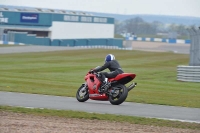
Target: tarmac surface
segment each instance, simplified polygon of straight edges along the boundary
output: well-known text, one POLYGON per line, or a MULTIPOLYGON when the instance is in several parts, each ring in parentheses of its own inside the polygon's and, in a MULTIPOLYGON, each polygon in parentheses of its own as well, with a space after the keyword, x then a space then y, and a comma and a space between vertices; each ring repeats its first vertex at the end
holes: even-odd
POLYGON ((145 42, 133 41, 132 44, 132 49, 135 50, 149 51, 158 52, 171 52, 181 54, 189 54, 190 52, 190 44, 171 44, 167 43, 155 42, 145 42))
MULTIPOLYGON (((159 52, 170 52, 184 54, 189 54, 190 50, 190 45, 188 44, 170 44, 166 43, 152 42, 139 42, 133 41, 132 44, 131 48, 134 50, 150 51, 159 52)), ((75 47, 57 46, 39 46, 31 45, 27 45, 25 46, 14 46, 4 47, 0 47, 0 54, 18 53, 36 52, 40 52, 57 51, 66 50, 70 50, 87 49, 83 47, 75 47)))
POLYGON ((183 107, 169 106, 146 104, 137 103, 125 102, 120 105, 113 105, 108 102, 110 101, 99 101, 89 100, 83 103, 76 100, 76 98, 69 97, 53 96, 46 95, 30 94, 20 93, 8 92, 4 92, 0 91, 0 105, 4 105, 21 107, 32 108, 42 108, 61 110, 68 110, 81 111, 93 113, 108 114, 122 115, 133 116, 145 117, 150 118, 154 118, 179 121, 185 122, 189 122, 200 123, 200 109, 198 108, 189 108, 183 107))
POLYGON ((55 46, 38 46, 28 45, 26 46, 12 46, 4 47, 0 47, 0 54, 4 54, 19 53, 23 53, 38 52, 44 52, 55 51, 70 50, 77 50, 81 48, 73 47, 55 46))

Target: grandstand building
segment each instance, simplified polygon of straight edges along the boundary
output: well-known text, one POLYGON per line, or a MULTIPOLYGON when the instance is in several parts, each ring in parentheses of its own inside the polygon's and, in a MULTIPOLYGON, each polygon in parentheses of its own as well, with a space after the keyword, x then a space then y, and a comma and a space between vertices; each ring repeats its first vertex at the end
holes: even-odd
POLYGON ((122 39, 114 39, 114 18, 95 16, 87 13, 62 10, 45 9, 35 8, 18 8, 0 7, 0 40, 4 43, 12 42, 15 44, 21 43, 28 44, 42 45, 61 46, 81 46, 100 45, 117 46, 122 47, 122 39))

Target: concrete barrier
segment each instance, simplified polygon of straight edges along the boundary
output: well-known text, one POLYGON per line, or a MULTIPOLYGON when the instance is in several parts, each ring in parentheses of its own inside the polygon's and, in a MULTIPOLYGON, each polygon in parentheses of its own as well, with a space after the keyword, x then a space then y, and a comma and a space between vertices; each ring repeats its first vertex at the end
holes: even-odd
POLYGON ((152 38, 138 37, 126 37, 126 40, 136 41, 140 41, 155 42, 163 42, 175 44, 177 43, 180 44, 189 44, 192 42, 189 40, 176 39, 172 39, 160 38, 152 38))
POLYGON ((181 66, 177 66, 177 80, 181 81, 196 82, 200 82, 200 66, 187 66, 179 65, 181 66))

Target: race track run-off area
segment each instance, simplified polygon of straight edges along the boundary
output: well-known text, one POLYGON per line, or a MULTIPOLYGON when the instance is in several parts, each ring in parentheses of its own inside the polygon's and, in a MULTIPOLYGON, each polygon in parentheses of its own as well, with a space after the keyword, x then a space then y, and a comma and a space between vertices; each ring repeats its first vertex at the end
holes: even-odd
MULTIPOLYGON (((148 104, 135 103, 125 102, 118 106, 111 105, 108 101, 102 102, 104 101, 97 101, 89 100, 83 103, 78 102, 75 98, 68 97, 54 96, 44 95, 30 94, 20 93, 8 92, 0 91, 0 105, 11 106, 31 108, 41 108, 41 109, 45 108, 49 109, 68 110, 81 111, 93 113, 110 114, 134 116, 163 119, 187 122, 191 122, 200 123, 200 108, 190 108, 184 107, 168 106, 148 104)), ((58 47, 36 46, 18 46, 14 47, 0 47, 0 54, 18 53, 29 52, 42 52, 62 50, 76 50, 77 48, 58 47)), ((153 47, 146 46, 142 47, 139 42, 134 44, 133 45, 133 49, 140 50, 151 51, 155 50, 156 51, 164 51, 162 52, 169 51, 179 53, 189 54, 189 46, 178 45, 170 47, 169 45, 165 45, 161 46, 160 44, 152 45, 153 47)))

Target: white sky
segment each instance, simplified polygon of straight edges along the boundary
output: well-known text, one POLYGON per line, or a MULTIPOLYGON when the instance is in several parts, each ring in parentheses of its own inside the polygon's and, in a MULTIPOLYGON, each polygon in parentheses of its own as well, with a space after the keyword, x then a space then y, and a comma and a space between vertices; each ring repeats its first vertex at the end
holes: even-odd
POLYGON ((73 10, 86 11, 90 11, 108 13, 129 14, 149 14, 166 15, 187 16, 191 16, 200 17, 200 0, 0 0, 0 4, 3 5, 25 6, 35 7, 46 8, 58 9, 73 10))

